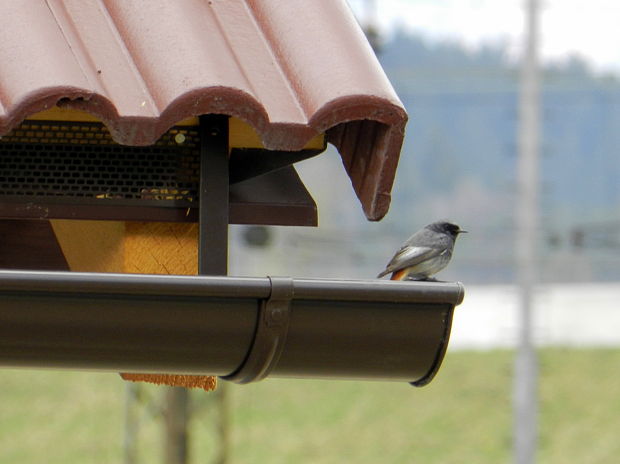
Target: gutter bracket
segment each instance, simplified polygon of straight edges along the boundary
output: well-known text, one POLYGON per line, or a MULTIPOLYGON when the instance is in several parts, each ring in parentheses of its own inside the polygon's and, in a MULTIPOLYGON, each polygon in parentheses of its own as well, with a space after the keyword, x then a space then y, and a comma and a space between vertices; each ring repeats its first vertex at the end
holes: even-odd
POLYGON ((294 294, 294 286, 293 279, 289 277, 276 277, 268 276, 271 283, 271 294, 266 300, 262 300, 260 305, 255 335, 247 357, 238 369, 232 373, 219 378, 240 384, 244 384, 264 379, 277 364, 284 347, 287 337, 290 319, 291 304, 294 294))

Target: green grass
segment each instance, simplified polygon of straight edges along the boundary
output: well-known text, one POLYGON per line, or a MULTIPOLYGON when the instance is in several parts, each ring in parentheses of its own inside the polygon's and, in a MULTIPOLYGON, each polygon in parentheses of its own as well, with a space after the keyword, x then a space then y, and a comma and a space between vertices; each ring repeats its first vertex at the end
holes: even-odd
MULTIPOLYGON (((512 353, 508 351, 448 353, 441 371, 429 386, 418 389, 402 383, 361 382, 269 379, 249 386, 227 385, 231 414, 231 462, 237 464, 250 463, 376 463, 510 463, 511 441, 511 398, 512 353)), ((122 463, 124 383, 114 374, 17 370, 0 370, 0 463, 122 463)), ((540 385, 539 463, 615 463, 620 452, 620 443, 616 436, 620 428, 620 350, 579 350, 545 349, 540 352, 540 385)), ((201 410, 193 419, 191 454, 195 463, 208 463, 217 447, 215 433, 216 411, 213 394, 197 392, 193 395, 194 405, 201 410)), ((140 456, 143 463, 158 463, 163 435, 157 421, 144 412, 140 438, 140 456)), ((143 393, 157 397, 160 389, 148 386, 143 393)))

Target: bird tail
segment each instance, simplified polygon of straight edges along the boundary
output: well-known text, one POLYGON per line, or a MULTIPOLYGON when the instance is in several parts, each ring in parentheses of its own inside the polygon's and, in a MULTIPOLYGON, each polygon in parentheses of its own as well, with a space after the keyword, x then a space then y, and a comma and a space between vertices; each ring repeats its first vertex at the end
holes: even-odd
POLYGON ((379 275, 378 273, 377 278, 381 278, 388 274, 390 272, 386 270, 382 271, 379 275))
POLYGON ((391 280, 400 280, 398 281, 404 280, 407 276, 407 271, 406 269, 402 269, 393 273, 391 277, 391 280))

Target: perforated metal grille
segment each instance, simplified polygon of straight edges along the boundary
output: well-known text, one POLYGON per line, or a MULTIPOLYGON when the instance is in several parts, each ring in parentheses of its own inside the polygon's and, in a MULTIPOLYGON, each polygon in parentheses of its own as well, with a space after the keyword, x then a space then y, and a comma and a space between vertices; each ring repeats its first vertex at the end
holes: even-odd
POLYGON ((197 127, 176 126, 163 135, 154 146, 142 147, 132 147, 120 145, 113 141, 106 127, 100 123, 62 123, 50 121, 27 121, 0 140, 0 197, 34 197, 44 201, 44 197, 72 201, 105 202, 109 204, 138 204, 146 200, 157 201, 157 206, 188 207, 196 202, 199 182, 199 136, 197 127))

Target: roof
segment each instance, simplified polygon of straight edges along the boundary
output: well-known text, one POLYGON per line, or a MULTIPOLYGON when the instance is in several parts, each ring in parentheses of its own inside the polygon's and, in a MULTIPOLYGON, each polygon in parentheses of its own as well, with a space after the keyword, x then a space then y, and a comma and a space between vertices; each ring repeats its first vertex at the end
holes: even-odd
POLYGON ((316 135, 323 133, 338 149, 368 219, 380 219, 387 211, 407 115, 344 0, 165 0, 26 0, 18 2, 0 2, 0 137, 33 114, 57 106, 86 111, 104 122, 117 143, 129 145, 149 145, 176 123, 192 116, 214 113, 231 115, 249 123, 260 136, 265 147, 271 150, 299 150, 316 135))

